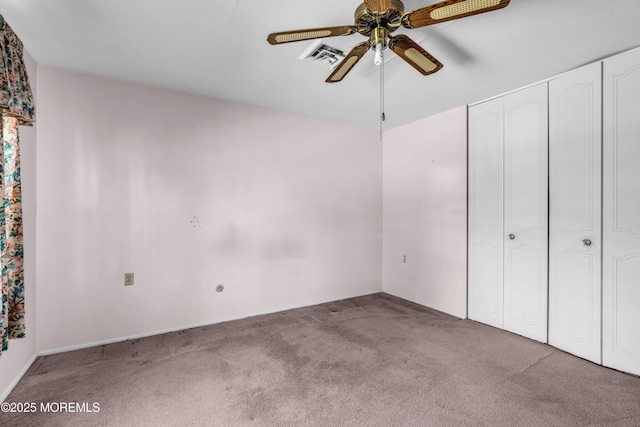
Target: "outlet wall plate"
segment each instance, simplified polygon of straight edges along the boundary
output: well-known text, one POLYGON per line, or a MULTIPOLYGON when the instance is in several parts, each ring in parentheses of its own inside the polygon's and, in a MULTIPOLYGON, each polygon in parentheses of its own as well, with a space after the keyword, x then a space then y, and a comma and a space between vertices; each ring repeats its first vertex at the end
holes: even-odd
POLYGON ((127 286, 133 286, 134 284, 134 273, 130 272, 132 273, 124 273, 124 285, 127 286))

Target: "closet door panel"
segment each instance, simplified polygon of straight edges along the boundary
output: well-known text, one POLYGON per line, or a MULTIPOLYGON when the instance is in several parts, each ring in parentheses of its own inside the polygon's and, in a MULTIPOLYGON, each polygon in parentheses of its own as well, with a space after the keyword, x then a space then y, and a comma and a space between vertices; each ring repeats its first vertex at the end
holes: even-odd
POLYGON ((638 114, 640 110, 640 51, 635 50, 604 61, 603 122, 604 147, 603 156, 603 365, 640 375, 640 166, 640 122, 638 114))
POLYGON ((550 181, 549 242, 549 344, 594 362, 601 363, 601 153, 601 64, 597 63, 573 71, 549 82, 549 175, 550 181))
POLYGON ((544 83, 504 96, 504 118, 505 122, 504 149, 505 154, 504 211, 504 325, 505 329, 542 342, 547 342, 547 288, 548 215, 548 127, 547 84, 544 83))
POLYGON ((497 99, 469 108, 469 231, 468 278, 469 318, 503 329, 503 142, 503 99, 497 99))

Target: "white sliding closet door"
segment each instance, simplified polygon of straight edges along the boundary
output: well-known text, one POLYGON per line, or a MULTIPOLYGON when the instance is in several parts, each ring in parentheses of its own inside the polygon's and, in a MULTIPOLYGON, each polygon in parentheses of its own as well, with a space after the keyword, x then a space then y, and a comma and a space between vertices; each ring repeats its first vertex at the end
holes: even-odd
POLYGON ((548 113, 547 84, 544 83, 504 96, 504 109, 505 130, 504 139, 504 273, 504 329, 543 342, 547 342, 547 302, 548 288, 547 284, 548 252, 548 113))
POLYGON ((469 244, 468 265, 469 318, 499 328, 503 328, 503 166, 503 99, 499 98, 469 108, 469 244))
POLYGON ((594 362, 601 363, 601 155, 602 148, 601 137, 601 63, 596 63, 570 72, 549 82, 549 177, 550 181, 549 254, 549 344, 594 362))
POLYGON ((604 61, 604 110, 603 193, 603 365, 640 375, 640 114, 640 51, 635 50, 604 61))

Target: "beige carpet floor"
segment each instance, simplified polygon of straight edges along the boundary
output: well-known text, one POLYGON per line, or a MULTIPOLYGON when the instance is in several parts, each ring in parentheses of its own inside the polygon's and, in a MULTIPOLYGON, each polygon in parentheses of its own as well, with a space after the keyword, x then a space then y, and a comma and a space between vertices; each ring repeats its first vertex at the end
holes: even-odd
POLYGON ((8 403, 36 404, 36 413, 0 413, 0 426, 476 426, 640 426, 640 378, 593 364, 537 342, 468 320, 461 320, 385 294, 367 296, 140 339, 38 358, 7 399, 8 403))

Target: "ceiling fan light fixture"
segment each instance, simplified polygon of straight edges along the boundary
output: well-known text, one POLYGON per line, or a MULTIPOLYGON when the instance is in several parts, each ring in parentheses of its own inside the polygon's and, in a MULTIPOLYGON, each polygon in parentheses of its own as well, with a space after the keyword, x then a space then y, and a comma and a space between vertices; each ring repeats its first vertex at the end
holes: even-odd
POLYGON ((358 6, 354 14, 354 25, 318 28, 272 33, 266 39, 271 44, 279 44, 326 37, 345 36, 357 33, 368 38, 367 42, 361 42, 351 50, 326 81, 330 83, 341 81, 368 50, 373 49, 375 54, 374 64, 381 67, 382 77, 384 61, 383 52, 387 47, 422 74, 426 76, 439 71, 444 65, 411 39, 403 34, 396 36, 390 35, 400 28, 413 29, 500 9, 508 6, 511 0, 442 0, 437 3, 410 11, 405 13, 402 0, 361 0, 364 2, 358 6))
POLYGON ((375 49, 374 64, 377 66, 381 65, 383 61, 383 47, 382 43, 379 43, 375 45, 375 49))

